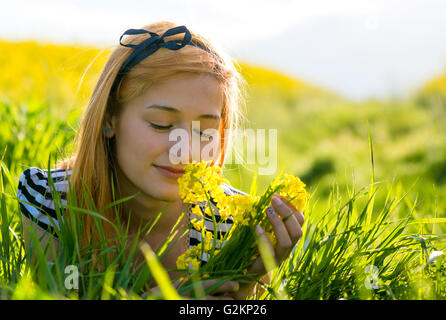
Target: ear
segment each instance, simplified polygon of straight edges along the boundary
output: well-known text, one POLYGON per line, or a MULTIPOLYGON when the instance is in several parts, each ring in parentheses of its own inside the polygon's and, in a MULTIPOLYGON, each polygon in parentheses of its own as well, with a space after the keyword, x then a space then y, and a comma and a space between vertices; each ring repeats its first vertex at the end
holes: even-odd
POLYGON ((103 128, 105 135, 107 138, 111 138, 115 135, 116 131, 116 126, 117 120, 116 116, 111 116, 107 115, 105 118, 105 127, 103 128), (107 129, 109 130, 106 130, 107 129))

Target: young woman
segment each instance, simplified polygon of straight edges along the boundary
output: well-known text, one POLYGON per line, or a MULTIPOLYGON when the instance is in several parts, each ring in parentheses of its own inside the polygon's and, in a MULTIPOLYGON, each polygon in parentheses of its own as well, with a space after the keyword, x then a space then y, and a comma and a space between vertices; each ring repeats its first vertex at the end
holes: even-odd
MULTIPOLYGON (((130 233, 134 232, 139 226, 156 217, 160 211, 165 212, 145 240, 154 248, 159 247, 164 241, 185 207, 178 193, 177 179, 181 176, 185 163, 172 163, 172 147, 178 142, 169 140, 169 133, 176 129, 180 129, 187 133, 190 140, 202 136, 206 128, 218 133, 219 150, 204 160, 211 160, 211 165, 222 167, 226 151, 230 144, 228 132, 237 127, 241 114, 240 108, 242 79, 229 58, 215 48, 206 38, 170 22, 158 22, 139 29, 127 30, 105 64, 83 116, 75 145, 77 149, 75 156, 59 164, 52 174, 64 200, 67 177, 78 194, 87 186, 98 210, 112 202, 112 187, 110 181, 112 176, 117 199, 135 195, 135 197, 118 205, 118 211, 122 221, 129 221, 130 233), (199 130, 194 131, 192 121, 199 121, 199 130)), ((20 203, 24 223, 25 241, 29 241, 26 226, 37 225, 45 230, 37 230, 43 234, 56 227, 46 215, 55 216, 54 206, 43 194, 48 191, 48 171, 33 167, 26 170, 21 174, 18 193, 19 199, 43 205, 44 213, 20 203)), ((268 215, 278 241, 273 250, 278 263, 286 258, 302 234, 303 214, 276 196, 268 215), (285 222, 280 218, 289 217, 285 222)), ((166 268, 175 268, 176 258, 191 246, 192 237, 186 237, 176 243, 161 261, 166 268)), ((228 282, 215 291, 226 292, 225 296, 239 299, 247 297, 251 285, 228 282)), ((82 241, 86 244, 97 237, 92 219, 87 218, 82 241)), ((266 272, 260 257, 248 270, 261 276, 266 272)), ((114 207, 103 211, 104 216, 111 221, 115 220, 114 207)), ((190 215, 185 215, 179 228, 181 233, 188 226, 190 215)), ((190 162, 194 156, 190 142, 187 158, 190 162)), ((211 141, 199 142, 201 152, 211 141)), ((226 193, 241 192, 227 185, 226 193)), ((111 237, 114 231, 104 224, 107 235, 111 237)), ((81 205, 87 208, 87 199, 82 199, 81 205)), ((202 241, 199 236, 193 241, 202 241)))

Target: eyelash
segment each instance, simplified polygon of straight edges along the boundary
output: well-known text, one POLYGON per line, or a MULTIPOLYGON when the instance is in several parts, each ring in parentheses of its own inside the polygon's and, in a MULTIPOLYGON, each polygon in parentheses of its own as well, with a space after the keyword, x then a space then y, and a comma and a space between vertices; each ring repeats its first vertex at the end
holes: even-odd
POLYGON ((160 130, 168 130, 172 128, 173 126, 174 125, 164 126, 156 125, 156 124, 149 122, 151 126, 155 129, 160 130))
MULTIPOLYGON (((155 129, 160 130, 168 130, 172 128, 173 126, 174 125, 162 126, 149 122, 151 126, 155 129)), ((201 131, 199 132, 200 136, 202 136, 208 138, 212 136, 210 135, 208 135, 201 131)))

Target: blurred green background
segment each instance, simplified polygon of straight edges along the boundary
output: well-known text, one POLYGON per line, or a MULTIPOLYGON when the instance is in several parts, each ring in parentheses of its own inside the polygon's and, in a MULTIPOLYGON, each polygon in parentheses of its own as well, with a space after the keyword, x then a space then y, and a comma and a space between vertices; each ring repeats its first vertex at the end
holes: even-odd
MULTIPOLYGON (((404 192, 410 191, 411 200, 418 198, 421 217, 444 217, 446 162, 445 140, 446 114, 446 75, 435 78, 404 98, 353 102, 335 93, 264 67, 252 65, 240 61, 238 67, 247 82, 246 93, 246 128, 278 129, 277 169, 275 174, 258 176, 259 191, 263 190, 284 166, 285 172, 297 175, 306 183, 315 203, 324 207, 330 192, 335 186, 342 189, 366 186, 372 179, 372 167, 369 131, 373 148, 374 180, 383 182, 382 187, 387 189, 388 183, 404 192)), ((0 78, 0 144, 2 158, 14 177, 30 166, 47 167, 49 153, 53 153, 59 159, 68 157, 72 151, 73 141, 80 117, 110 50, 92 47, 57 45, 31 41, 15 43, 4 41, 0 43, 0 67, 3 72, 0 78)), ((224 167, 225 175, 235 187, 248 192, 256 166, 250 165, 229 164, 224 167)))
MULTIPOLYGON (((325 232, 336 232, 339 209, 355 192, 374 181, 380 189, 374 200, 375 208, 384 208, 393 201, 403 199, 379 229, 393 221, 408 218, 445 218, 446 170, 445 134, 446 120, 446 75, 434 78, 403 98, 393 99, 353 101, 303 80, 293 78, 270 69, 239 61, 238 67, 246 81, 246 128, 261 129, 277 129, 277 169, 274 174, 257 176, 258 191, 262 192, 281 170, 301 177, 311 195, 307 238, 299 243, 303 253, 309 245, 312 251, 305 261, 314 259, 319 263, 307 265, 308 269, 297 269, 293 277, 305 281, 308 272, 314 273, 306 290, 297 290, 294 297, 338 297, 345 288, 350 288, 351 265, 357 266, 349 255, 358 253, 352 243, 343 242, 341 235, 352 233, 352 229, 336 234, 345 251, 342 260, 334 249, 327 257, 323 251, 333 243, 325 238, 325 232), (337 287, 335 273, 328 266, 338 268, 344 266, 339 272, 342 281, 341 292, 332 295, 330 290, 337 287), (329 283, 327 292, 300 296, 311 289, 318 291, 320 278, 329 283), (316 233, 317 238, 308 239, 316 233)), ((20 172, 31 166, 47 168, 50 154, 60 160, 70 156, 79 121, 97 79, 110 51, 102 48, 48 44, 40 42, 14 42, 0 41, 0 48, 0 134, 1 194, 2 232, 4 267, 21 265, 13 258, 21 259, 20 215, 15 197, 20 172)), ((424 264, 433 250, 444 250, 445 221, 411 223, 405 232, 422 246, 408 254, 419 253, 412 260, 424 264), (441 241, 439 247, 427 245, 422 235, 441 241)), ((440 278, 438 268, 434 282, 413 282, 412 291, 406 295, 391 283, 398 297, 423 298, 444 298, 443 285, 444 275, 440 278)), ((227 164, 224 168, 224 173, 234 187, 249 192, 256 165, 227 164)), ((358 217, 359 208, 371 208, 373 217, 379 218, 380 210, 364 204, 372 197, 364 196, 356 200, 352 217, 358 217)), ((1 274, 0 284, 9 288, 21 278, 20 267, 15 267, 12 278, 1 274)), ((381 270, 389 273, 389 280, 400 282, 399 265, 389 264, 381 270)), ((20 298, 41 296, 24 294, 25 290, 8 289, 20 298)), ((392 243, 384 248, 372 248, 377 252, 399 249, 392 243)), ((364 261, 368 264, 374 256, 369 252, 364 261)), ((353 233, 360 238, 364 236, 364 230, 353 233)), ((0 290, 0 298, 9 296, 0 290)))

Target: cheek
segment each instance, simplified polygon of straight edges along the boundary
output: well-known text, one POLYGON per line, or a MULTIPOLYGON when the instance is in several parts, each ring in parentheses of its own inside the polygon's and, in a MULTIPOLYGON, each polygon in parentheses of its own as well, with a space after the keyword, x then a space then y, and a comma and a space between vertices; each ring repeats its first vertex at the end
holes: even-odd
POLYGON ((142 123, 135 123, 137 124, 127 126, 124 130, 120 130, 120 134, 117 138, 117 146, 118 158, 123 165, 134 167, 144 167, 151 164, 152 160, 162 153, 165 148, 165 140, 163 136, 152 131, 142 123))

